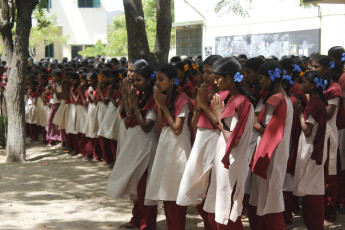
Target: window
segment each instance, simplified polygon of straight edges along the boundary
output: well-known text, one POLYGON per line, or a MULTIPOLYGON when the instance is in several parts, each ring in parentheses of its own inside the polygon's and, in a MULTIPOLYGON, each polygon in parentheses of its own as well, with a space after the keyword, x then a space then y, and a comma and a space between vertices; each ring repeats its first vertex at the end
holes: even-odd
POLYGON ((47 45, 45 48, 45 57, 54 57, 54 44, 49 44, 51 45, 47 45))
POLYGON ((182 26, 176 27, 176 54, 180 56, 183 55, 192 56, 197 55, 202 53, 202 25, 196 25, 182 26))
POLYGON ((100 0, 78 0, 78 7, 81 8, 99 8, 101 7, 101 3, 100 0))
POLYGON ((51 4, 51 0, 40 0, 39 3, 40 7, 42 8, 51 9, 52 5, 51 4))

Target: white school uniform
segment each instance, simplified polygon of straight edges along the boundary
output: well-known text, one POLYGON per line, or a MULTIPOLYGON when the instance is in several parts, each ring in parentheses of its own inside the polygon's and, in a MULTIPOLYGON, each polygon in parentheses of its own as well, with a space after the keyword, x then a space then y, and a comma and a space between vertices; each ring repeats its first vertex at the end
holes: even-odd
MULTIPOLYGON (((253 174, 252 183, 252 188, 251 190, 249 204, 257 207, 257 215, 261 216, 272 213, 278 213, 283 212, 285 208, 284 205, 283 193, 282 190, 286 172, 288 157, 289 159, 289 153, 290 137, 293 118, 293 109, 292 104, 289 98, 285 97, 286 102, 287 106, 286 115, 285 125, 283 137, 281 141, 274 152, 269 164, 267 171, 267 180, 257 175, 253 174)), ((267 125, 272 117, 273 111, 273 107, 269 104, 266 103, 266 111, 264 123, 267 125)), ((258 140, 258 146, 261 139, 260 137, 258 140)))
MULTIPOLYGON (((225 168, 222 159, 226 151, 226 147, 227 143, 222 133, 218 137, 218 142, 216 146, 216 154, 213 162, 211 174, 211 180, 205 201, 204 208, 205 211, 211 213, 215 213, 215 221, 226 226, 229 220, 235 222, 241 214, 242 210, 242 204, 247 174, 247 168, 249 164, 248 156, 244 153, 248 153, 249 144, 251 137, 252 129, 254 121, 254 110, 252 106, 241 138, 236 147, 233 147, 230 154, 230 164, 229 169, 225 168), (233 198, 233 204, 231 201, 233 198)), ((234 130, 238 121, 238 116, 236 112, 234 116, 224 118, 224 122, 230 128, 230 132, 234 130)))
POLYGON ((178 194, 179 187, 191 149, 191 141, 190 139, 191 135, 188 126, 188 118, 189 110, 187 102, 181 110, 177 117, 185 117, 182 132, 180 135, 176 135, 169 126, 163 127, 160 135, 157 149, 153 165, 147 187, 145 201, 147 205, 156 203, 156 201, 176 201, 178 194))
MULTIPOLYGON (((111 174, 110 175, 107 188, 107 193, 115 197, 121 197, 126 194, 137 195, 137 188, 139 181, 146 170, 149 168, 148 175, 150 175, 150 172, 153 162, 158 140, 158 135, 154 127, 148 132, 144 132, 139 124, 135 126, 127 128, 126 137, 122 145, 120 154, 119 154, 111 174)), ((147 112, 145 118, 154 121, 156 120, 156 116, 154 110, 152 109, 147 112)))
POLYGON ((109 102, 109 105, 107 109, 101 124, 100 125, 97 135, 100 136, 113 140, 117 140, 117 135, 116 130, 118 130, 117 125, 118 125, 117 118, 118 120, 117 111, 118 110, 117 107, 111 102, 109 102))
POLYGON ((299 139, 298 150, 296 161, 295 173, 294 180, 294 189, 293 193, 297 196, 314 195, 325 195, 324 176, 324 165, 327 158, 327 145, 325 141, 323 152, 323 159, 321 165, 317 165, 315 160, 312 160, 311 158, 314 148, 314 139, 320 124, 315 121, 310 113, 307 118, 306 123, 313 124, 313 128, 312 133, 309 137, 305 136, 304 132, 302 131, 299 139))
MULTIPOLYGON (((341 167, 341 171, 345 170, 345 129, 340 129, 342 130, 338 130, 339 149, 340 155, 341 167)), ((343 95, 345 98, 345 91, 343 88, 342 93, 343 91, 343 95)), ((344 101, 344 106, 345 104, 345 99, 344 101)))
MULTIPOLYGON (((78 103, 77 107, 76 116, 76 132, 78 133, 85 134, 86 132, 86 126, 88 118, 88 106, 82 105, 78 103)), ((84 98, 86 95, 85 102, 87 99, 87 95, 84 90, 83 92, 84 98)))
POLYGON ((326 137, 325 142, 326 146, 328 144, 328 140, 330 141, 329 145, 328 166, 328 175, 337 175, 337 153, 339 141, 338 130, 336 122, 337 120, 337 116, 339 108, 340 98, 338 97, 334 97, 336 98, 330 99, 328 100, 328 104, 331 105, 336 105, 336 109, 332 118, 326 122, 326 137))
POLYGON ((36 97, 33 98, 29 97, 27 103, 25 110, 25 115, 26 123, 32 124, 36 124, 37 122, 37 114, 36 103, 38 98, 36 97))

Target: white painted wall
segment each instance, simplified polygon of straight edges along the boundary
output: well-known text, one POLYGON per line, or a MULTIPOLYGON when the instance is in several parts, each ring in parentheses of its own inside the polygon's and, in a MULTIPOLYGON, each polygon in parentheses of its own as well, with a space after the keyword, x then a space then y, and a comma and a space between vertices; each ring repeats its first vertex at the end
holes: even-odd
MULTIPOLYGON (((68 35, 69 39, 66 47, 63 48, 62 53, 63 57, 71 58, 71 45, 86 45, 95 44, 98 40, 102 40, 102 42, 106 42, 107 34, 107 23, 106 19, 107 15, 107 12, 102 1, 101 2, 101 8, 78 8, 78 0, 62 0, 56 1, 52 1, 52 6, 51 11, 57 15, 57 25, 63 27, 62 31, 63 35, 68 35)), ((57 58, 61 60, 62 56, 57 58)))
POLYGON ((345 10, 345 4, 319 4, 320 7, 303 8, 299 6, 299 0, 252 0, 251 4, 241 0, 241 3, 247 4, 250 17, 244 18, 229 14, 220 15, 214 12, 216 0, 203 1, 197 0, 175 0, 175 23, 179 23, 191 21, 204 21, 203 42, 203 46, 212 46, 213 53, 215 49, 215 36, 226 36, 252 34, 270 33, 316 29, 321 29, 321 52, 326 54, 329 48, 336 45, 345 46, 345 10), (187 4, 186 1, 192 5, 200 13, 198 13, 187 4))

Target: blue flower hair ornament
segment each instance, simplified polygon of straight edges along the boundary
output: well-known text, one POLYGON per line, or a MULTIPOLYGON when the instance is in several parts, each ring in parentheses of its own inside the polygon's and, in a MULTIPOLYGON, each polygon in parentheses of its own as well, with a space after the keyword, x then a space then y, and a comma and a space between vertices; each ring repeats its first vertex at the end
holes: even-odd
POLYGON ((237 82, 242 82, 243 80, 243 75, 242 75, 238 72, 237 72, 234 77, 234 81, 237 82))
POLYGON ((279 68, 275 68, 275 69, 274 71, 270 70, 268 72, 272 81, 275 81, 276 78, 280 78, 281 70, 279 68))
POLYGON ((175 78, 174 81, 174 85, 176 85, 176 87, 179 83, 179 82, 178 78, 175 78))
POLYGON ((328 83, 327 80, 324 80, 324 83, 321 78, 315 78, 314 81, 316 84, 317 89, 318 87, 322 87, 323 88, 323 92, 324 91, 327 84, 328 83))
POLYGON ((345 62, 345 53, 343 53, 342 56, 341 61, 344 62, 345 62))
POLYGON ((294 80, 293 82, 292 79, 290 75, 285 75, 284 73, 283 80, 287 80, 288 81, 290 85, 294 84, 294 80))
POLYGON ((299 65, 295 64, 291 65, 293 66, 293 71, 296 72, 300 73, 301 71, 301 69, 299 65))
POLYGON ((330 61, 329 65, 331 70, 332 69, 336 66, 335 65, 334 61, 330 61))
POLYGON ((154 80, 156 76, 157 72, 155 70, 152 75, 151 73, 151 80, 154 80))

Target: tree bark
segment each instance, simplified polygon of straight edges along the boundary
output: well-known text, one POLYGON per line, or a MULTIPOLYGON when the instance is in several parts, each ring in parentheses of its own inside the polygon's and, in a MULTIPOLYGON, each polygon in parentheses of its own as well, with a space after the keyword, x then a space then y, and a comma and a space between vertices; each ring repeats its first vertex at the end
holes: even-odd
POLYGON ((125 11, 128 42, 128 58, 130 63, 138 59, 145 59, 149 64, 153 68, 168 62, 168 58, 170 45, 171 23, 172 23, 171 12, 171 0, 157 0, 157 23, 156 42, 154 51, 150 52, 146 33, 143 9, 141 0, 123 0, 124 7, 125 11))
MULTIPOLYGON (((21 161, 25 160, 25 153, 26 149, 25 144, 25 120, 24 103, 25 77, 28 59, 29 36, 32 24, 31 23, 31 19, 32 11, 38 3, 38 0, 16 0, 15 3, 12 7, 16 7, 16 13, 17 16, 16 20, 15 41, 12 40, 12 34, 8 35, 7 30, 1 30, 4 43, 4 51, 7 55, 6 57, 7 67, 8 83, 6 91, 7 110, 8 120, 8 132, 6 148, 7 152, 7 161, 21 161)), ((4 25, 14 23, 11 21, 5 22, 2 17, 2 24, 4 25)), ((8 1, 2 0, 2 4, 8 4, 8 1)), ((6 12, 2 12, 1 16, 6 15, 6 12)), ((13 14, 11 20, 15 18, 13 14)))

